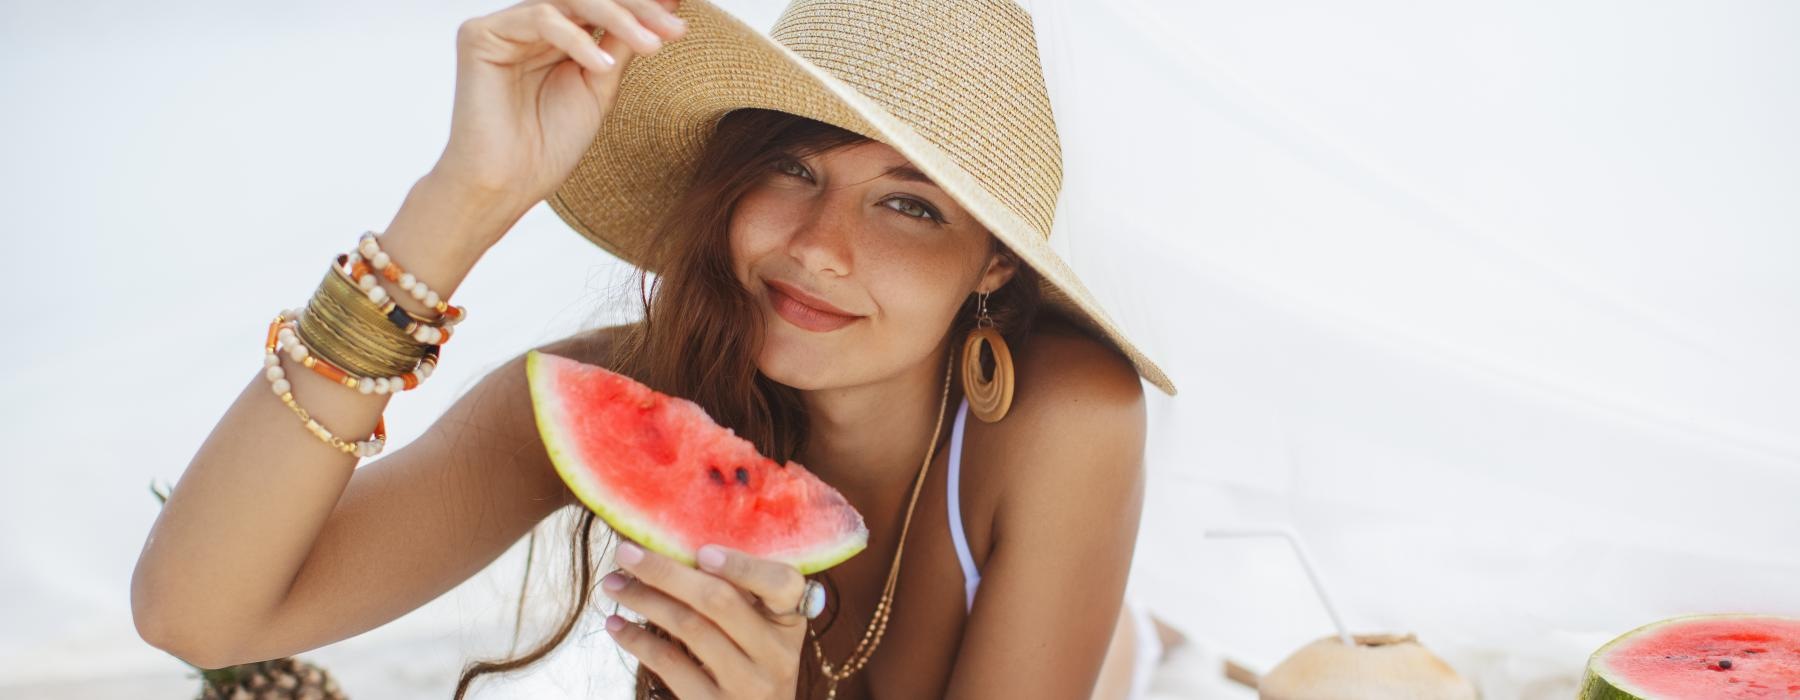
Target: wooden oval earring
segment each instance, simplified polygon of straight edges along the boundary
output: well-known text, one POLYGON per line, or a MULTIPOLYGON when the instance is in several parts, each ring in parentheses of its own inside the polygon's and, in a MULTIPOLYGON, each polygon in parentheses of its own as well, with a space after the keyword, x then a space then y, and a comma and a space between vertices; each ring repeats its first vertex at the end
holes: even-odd
POLYGON ((989 293, 979 293, 977 326, 969 332, 963 347, 962 381, 972 412, 984 422, 992 423, 1001 420, 1009 410, 1014 392, 1014 376, 1012 359, 1008 346, 988 314, 986 303, 989 293), (983 343, 989 345, 994 356, 995 365, 992 377, 982 377, 981 354, 980 350, 983 343))

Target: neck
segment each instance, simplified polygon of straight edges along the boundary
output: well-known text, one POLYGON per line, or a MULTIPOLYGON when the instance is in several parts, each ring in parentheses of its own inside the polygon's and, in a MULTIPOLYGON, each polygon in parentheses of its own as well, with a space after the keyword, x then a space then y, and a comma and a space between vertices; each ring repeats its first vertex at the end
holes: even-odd
POLYGON ((947 406, 944 402, 944 382, 949 349, 945 343, 919 363, 884 381, 864 385, 806 392, 803 398, 810 420, 807 444, 798 461, 857 503, 886 503, 907 500, 924 460, 942 407, 942 426, 938 429, 940 442, 950 434, 957 396, 953 385, 947 406))

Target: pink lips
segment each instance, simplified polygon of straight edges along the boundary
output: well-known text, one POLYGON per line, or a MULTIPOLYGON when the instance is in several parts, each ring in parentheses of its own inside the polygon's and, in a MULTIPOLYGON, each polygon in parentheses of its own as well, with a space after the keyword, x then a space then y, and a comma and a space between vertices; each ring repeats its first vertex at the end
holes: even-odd
POLYGON ((772 280, 765 280, 768 289, 770 302, 777 314, 798 327, 815 332, 827 332, 845 326, 863 317, 848 314, 788 284, 772 280))

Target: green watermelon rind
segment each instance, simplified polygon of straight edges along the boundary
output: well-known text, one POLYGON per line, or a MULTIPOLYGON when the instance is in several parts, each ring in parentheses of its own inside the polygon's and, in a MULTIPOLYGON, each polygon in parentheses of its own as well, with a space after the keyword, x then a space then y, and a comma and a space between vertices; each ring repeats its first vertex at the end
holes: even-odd
MULTIPOLYGON (((692 567, 697 563, 692 555, 683 551, 676 538, 655 525, 652 519, 623 504, 623 499, 612 498, 605 486, 593 478, 578 456, 581 451, 556 427, 566 419, 567 412, 552 383, 552 374, 542 369, 541 351, 533 349, 526 354, 526 371, 538 430, 554 467, 579 500, 599 516, 618 533, 645 547, 692 567)), ((804 575, 824 570, 843 562, 867 547, 867 529, 859 528, 853 535, 829 542, 811 551, 801 552, 788 559, 804 575)))
POLYGON ((1627 681, 1617 678, 1615 673, 1607 662, 1607 655, 1617 647, 1647 633, 1668 626, 1703 620, 1741 619, 1748 618, 1761 620, 1774 619, 1793 619, 1780 616, 1754 613, 1718 613, 1679 616, 1645 624, 1624 633, 1603 645, 1590 656, 1577 700, 1655 700, 1650 692, 1634 686, 1627 681))
POLYGON ((690 556, 683 554, 675 539, 654 526, 650 519, 623 505, 622 499, 610 498, 609 490, 584 469, 579 450, 556 426, 566 421, 567 412, 553 385, 553 375, 542 366, 541 352, 532 350, 527 353, 526 367, 537 427, 553 465, 573 493, 616 531, 637 543, 691 566, 695 563, 690 556), (616 508, 607 503, 621 503, 616 508))

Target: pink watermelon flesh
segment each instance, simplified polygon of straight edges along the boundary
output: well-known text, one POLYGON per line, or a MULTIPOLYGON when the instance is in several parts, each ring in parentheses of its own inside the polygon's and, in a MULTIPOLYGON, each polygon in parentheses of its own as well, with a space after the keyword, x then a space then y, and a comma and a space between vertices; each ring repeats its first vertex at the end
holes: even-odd
POLYGON ((1682 617, 1654 623, 1625 634, 1597 651, 1590 662, 1588 686, 1608 686, 1605 693, 1584 693, 1583 697, 1692 698, 1800 698, 1800 619, 1771 616, 1725 614, 1682 617))
POLYGON ((793 565, 804 574, 828 569, 866 548, 867 530, 862 517, 841 494, 794 461, 781 465, 759 454, 751 442, 716 424, 698 403, 661 393, 606 368, 534 350, 527 354, 527 371, 537 425, 556 469, 575 495, 624 537, 692 566, 701 545, 718 544, 793 565))

